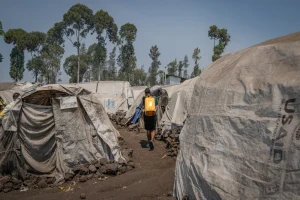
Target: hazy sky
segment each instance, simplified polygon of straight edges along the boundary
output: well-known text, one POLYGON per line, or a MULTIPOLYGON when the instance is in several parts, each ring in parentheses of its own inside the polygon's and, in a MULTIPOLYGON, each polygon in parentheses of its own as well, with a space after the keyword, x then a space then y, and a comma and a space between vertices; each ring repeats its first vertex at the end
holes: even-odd
MULTIPOLYGON (((300 28, 300 14, 299 9, 300 5, 300 1, 296 0, 208 0, 93 0, 1 0, 0 5, 0 19, 3 25, 4 31, 14 28, 21 28, 27 31, 41 31, 46 32, 53 26, 55 22, 61 21, 64 13, 74 4, 79 2, 86 5, 94 11, 102 9, 106 11, 112 16, 119 27, 128 22, 135 24, 138 30, 136 40, 134 44, 137 60, 137 66, 144 65, 147 71, 152 59, 148 56, 151 45, 157 45, 161 53, 160 57, 162 69, 171 61, 175 59, 182 60, 187 53, 190 62, 189 71, 190 75, 193 66, 191 58, 194 48, 199 47, 201 51, 200 67, 203 68, 210 64, 212 54, 213 42, 207 35, 209 26, 214 24, 221 28, 227 28, 231 36, 232 40, 226 49, 226 53, 237 51, 263 41, 298 31, 300 28)), ((0 51, 3 55, 4 59, 0 66, 0 81, 12 81, 9 75, 11 45, 4 43, 3 38, 0 38, 0 51)), ((65 53, 61 63, 62 65, 66 57, 76 52, 74 48, 66 40, 65 53)), ((26 70, 24 76, 23 81, 34 81, 32 74, 26 70)), ((89 36, 85 42, 88 46, 96 41, 95 36, 89 36)), ((69 78, 64 72, 61 66, 63 84, 68 82, 69 78)), ((108 44, 108 53, 113 48, 108 44)), ((26 60, 30 57, 26 53, 26 60)))

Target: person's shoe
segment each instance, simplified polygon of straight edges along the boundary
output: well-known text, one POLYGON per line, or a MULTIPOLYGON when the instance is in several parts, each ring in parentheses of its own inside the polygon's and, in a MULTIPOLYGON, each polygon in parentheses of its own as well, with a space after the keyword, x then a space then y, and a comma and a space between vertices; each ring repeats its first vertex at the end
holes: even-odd
POLYGON ((152 150, 150 151, 154 150, 154 145, 152 141, 149 141, 150 150, 152 150))

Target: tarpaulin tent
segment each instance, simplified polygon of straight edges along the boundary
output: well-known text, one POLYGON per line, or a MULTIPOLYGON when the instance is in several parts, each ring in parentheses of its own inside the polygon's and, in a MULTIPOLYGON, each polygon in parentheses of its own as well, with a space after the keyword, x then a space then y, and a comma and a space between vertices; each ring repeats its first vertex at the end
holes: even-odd
POLYGON ((132 86, 131 89, 133 93, 133 98, 136 99, 139 95, 139 94, 144 92, 147 87, 148 86, 132 86))
POLYGON ((27 93, 17 100, 15 106, 9 111, 9 115, 2 121, 3 128, 0 135, 0 168, 2 172, 18 173, 20 175, 24 170, 32 173, 43 174, 54 174, 58 181, 66 173, 72 173, 71 168, 76 165, 83 164, 102 158, 106 158, 120 162, 126 162, 122 155, 118 140, 119 133, 112 125, 101 103, 95 95, 88 91, 77 86, 47 85, 38 88, 30 93, 27 93))
POLYGON ((76 85, 88 90, 96 94, 96 95, 103 105, 107 113, 114 114, 118 111, 128 111, 129 108, 132 104, 134 100, 132 89, 130 87, 130 83, 126 81, 98 81, 96 82, 86 82, 70 84, 65 84, 68 85, 76 85))
POLYGON ((180 134, 180 152, 177 158, 175 176, 174 194, 177 199, 181 199, 185 196, 191 199, 300 199, 300 119, 300 32, 270 41, 233 53, 226 55, 214 62, 203 71, 195 84, 185 124, 180 134))

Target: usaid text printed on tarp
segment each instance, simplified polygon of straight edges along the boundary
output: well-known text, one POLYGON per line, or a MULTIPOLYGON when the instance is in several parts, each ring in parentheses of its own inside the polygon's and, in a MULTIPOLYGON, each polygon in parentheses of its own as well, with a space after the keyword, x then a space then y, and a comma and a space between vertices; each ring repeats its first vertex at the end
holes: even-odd
POLYGON ((299 112, 298 107, 298 103, 296 103, 296 98, 292 98, 287 100, 283 99, 279 109, 277 122, 276 127, 273 134, 272 144, 270 150, 270 155, 272 159, 275 164, 280 164, 285 157, 288 150, 287 148, 290 146, 290 141, 291 143, 293 139, 299 140, 300 138, 300 129, 298 117, 299 112), (292 140, 288 140, 288 138, 291 138, 292 140))

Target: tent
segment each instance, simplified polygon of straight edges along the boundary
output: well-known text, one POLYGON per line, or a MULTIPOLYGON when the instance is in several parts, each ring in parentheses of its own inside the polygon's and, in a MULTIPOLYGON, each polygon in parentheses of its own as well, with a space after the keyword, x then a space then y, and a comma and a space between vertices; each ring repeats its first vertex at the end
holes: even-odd
POLYGON ((294 34, 273 40, 233 53, 226 55, 209 65, 201 74, 194 87, 186 121, 180 135, 180 151, 177 158, 175 174, 174 195, 178 200, 186 196, 190 199, 300 199, 300 127, 300 86, 300 32, 294 34))
POLYGON ((139 94, 144 92, 147 87, 148 86, 132 86, 131 89, 133 93, 133 98, 136 99, 139 95, 139 94))
POLYGON ((107 113, 114 114, 118 111, 128 111, 134 100, 134 98, 132 90, 130 86, 130 83, 126 81, 98 81, 94 82, 87 82, 68 84, 64 84, 68 86, 71 85, 75 85, 79 86, 96 94, 97 97, 103 105, 107 113))
POLYGON ((39 87, 34 91, 21 95, 23 96, 17 99, 15 105, 9 112, 7 118, 3 119, 0 134, 0 173, 10 173, 17 174, 22 177, 27 172, 35 174, 53 174, 57 180, 61 179, 65 173, 72 173, 71 168, 77 165, 82 164, 89 163, 94 160, 105 158, 119 162, 127 162, 122 155, 118 140, 119 133, 112 125, 99 99, 91 92, 77 86, 67 86, 54 84, 39 87))

